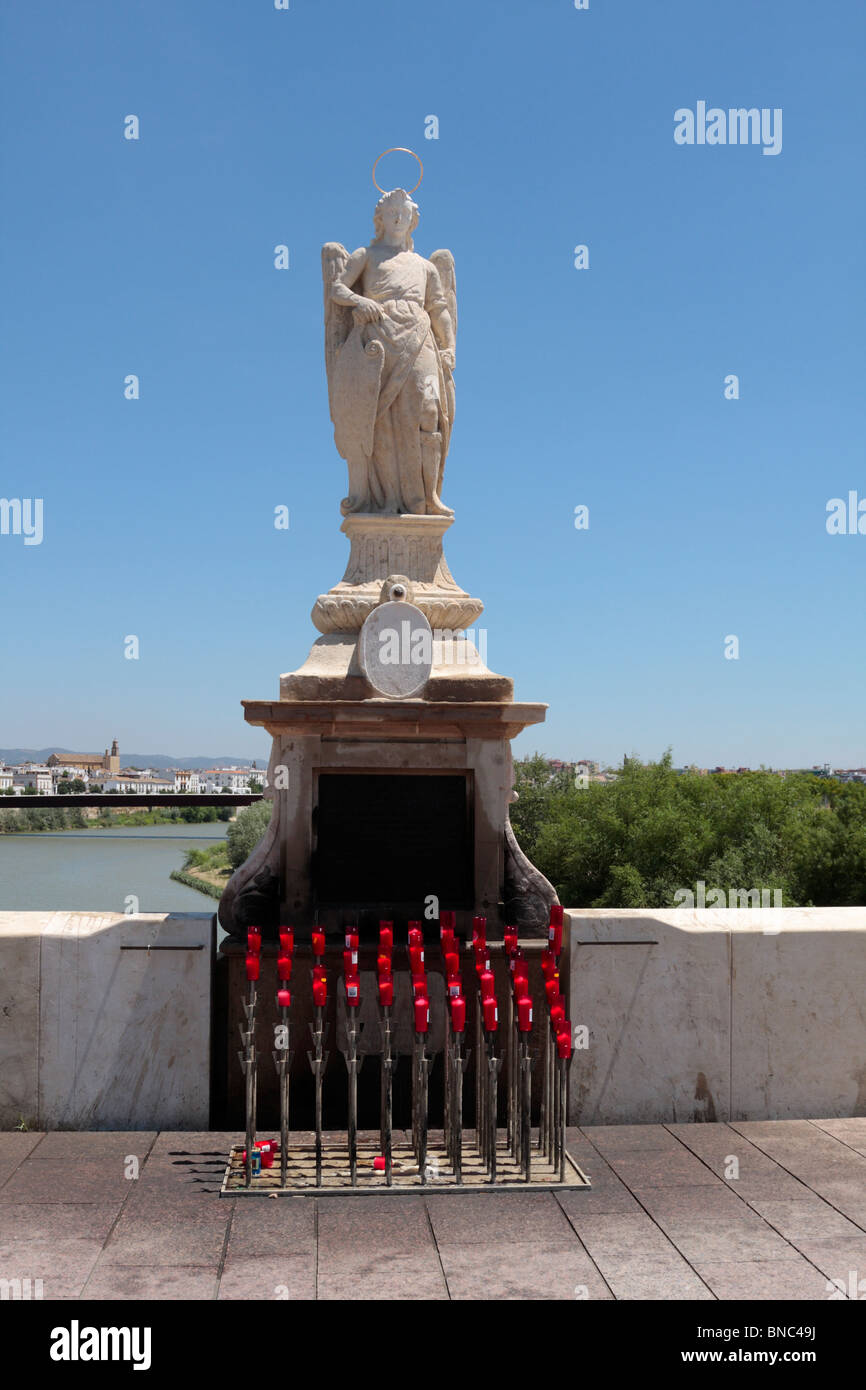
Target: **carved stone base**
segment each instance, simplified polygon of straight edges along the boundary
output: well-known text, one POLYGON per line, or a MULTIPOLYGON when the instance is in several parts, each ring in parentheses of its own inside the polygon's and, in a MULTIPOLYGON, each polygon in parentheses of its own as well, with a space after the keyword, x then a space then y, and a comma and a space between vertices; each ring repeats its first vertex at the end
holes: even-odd
POLYGON ((385 582, 396 575, 407 578, 411 587, 410 600, 422 611, 434 630, 460 631, 472 625, 483 612, 483 603, 462 590, 454 581, 443 554, 442 537, 454 519, 442 516, 363 514, 347 515, 340 528, 350 539, 351 551, 343 580, 316 600, 311 617, 316 628, 324 634, 357 632, 380 601, 385 582))

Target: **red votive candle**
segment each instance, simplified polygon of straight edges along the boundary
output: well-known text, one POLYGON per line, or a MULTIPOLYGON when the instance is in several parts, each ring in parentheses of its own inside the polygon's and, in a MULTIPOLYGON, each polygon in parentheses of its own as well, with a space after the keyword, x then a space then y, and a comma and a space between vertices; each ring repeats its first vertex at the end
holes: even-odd
POLYGON ((279 1008, 290 1008, 291 1004, 291 993, 289 989, 279 989, 277 997, 279 1008))
POLYGON ((518 949, 518 933, 516 928, 512 927, 506 926, 504 933, 504 944, 506 953, 510 954, 518 949))
POLYGON ((441 947, 443 954, 451 953, 456 951, 456 940, 454 931, 450 928, 443 928, 441 934, 441 947))
POLYGON ((561 907, 551 906, 551 919, 548 932, 549 948, 556 957, 560 955, 562 947, 563 924, 561 907))
POLYGON ((572 1045, 570 1025, 566 1022, 562 1030, 558 1032, 556 1038, 557 1054, 559 1058, 567 1059, 571 1057, 572 1053, 572 1045))
POLYGON ((294 933, 292 927, 281 927, 279 936, 280 938, 280 949, 282 954, 292 954, 294 946, 294 933))
POLYGON ((345 948, 353 951, 357 951, 359 947, 359 937, 354 928, 348 928, 345 934, 345 948))
POLYGON ((391 952, 393 949, 393 922, 389 921, 380 921, 379 926, 379 942, 380 950, 384 952, 391 952))
POLYGON ((256 981, 259 979, 260 967, 260 955, 251 952, 246 955, 246 976, 248 981, 256 981))
POLYGON ((451 1021, 452 1029, 457 1033, 461 1033, 465 1030, 466 1004, 465 998, 462 995, 452 996, 450 1001, 451 1017, 451 1021))
POLYGON ((392 976, 381 976, 378 981, 379 995, 379 1002, 384 1007, 392 1007, 394 999, 394 984, 392 976))
POLYGON ((279 980, 287 982, 291 979, 292 972, 293 960, 290 955, 279 955, 277 963, 277 971, 279 980))
POLYGON ((495 997, 490 996, 482 1000, 483 1020, 483 1024, 485 1032, 491 1032, 496 1031, 498 1024, 498 1011, 495 997))
POLYGON ((477 916, 473 918, 473 944, 477 941, 486 942, 486 933, 487 919, 483 916, 477 916))
POLYGON ((347 976, 345 982, 346 1001, 348 1006, 354 1008, 358 1007, 360 1000, 360 989, 358 977, 351 978, 347 976))
POLYGON ((556 1004, 550 1011, 550 1019, 555 1032, 558 1034, 565 1022, 565 1011, 561 1004, 556 1004))
POLYGON ((549 979, 556 973, 557 969, 556 958, 548 947, 542 954, 541 959, 541 968, 545 979, 549 979))
POLYGON ((459 975, 460 966, 459 961, 459 955, 455 952, 450 951, 446 953, 444 958, 446 973, 449 976, 459 975))
POLYGON ((453 998, 462 994, 462 982, 459 975, 453 974, 448 976, 447 983, 447 990, 449 997, 453 998))
POLYGON ((529 979, 525 976, 516 976, 513 982, 513 988, 514 996, 518 999, 529 996, 529 979))
POLYGON ((440 931, 451 930, 452 932, 456 930, 456 911, 444 909, 439 913, 440 931))
POLYGON ((427 1033, 429 1025, 429 1001, 427 997, 423 995, 419 995, 414 1002, 414 1009, 415 1031, 418 1033, 427 1033))
POLYGON ((480 989, 482 999, 487 999, 495 996, 495 978, 493 972, 488 969, 480 973, 479 981, 480 989))
POLYGON ((517 1000, 517 1011, 518 1027, 521 1032, 527 1032, 531 1030, 533 1017, 532 1002, 528 995, 524 995, 517 1000))
POLYGON ((417 974, 423 972, 424 966, 424 953, 423 949, 420 945, 412 944, 408 950, 410 969, 413 974, 417 974))
POLYGON ((422 972, 411 975, 411 983, 414 997, 422 997, 427 995, 428 991, 428 986, 426 973, 422 972))
POLYGON ((347 949, 343 951, 344 973, 348 976, 358 974, 358 952, 347 949))
POLYGON ((314 956, 319 957, 323 956, 325 952, 325 932, 316 930, 312 932, 312 948, 314 956))
POLYGON ((408 943, 409 947, 423 947, 423 931, 418 923, 410 923, 408 933, 408 943))
POLYGON ((377 957, 377 973, 379 977, 386 977, 392 974, 392 958, 390 954, 386 953, 380 953, 377 957))
POLYGON ((313 1002, 316 1007, 324 1007, 327 1002, 327 980, 323 977, 319 979, 314 979, 313 984, 313 1002))
POLYGON ((248 927, 248 951, 255 954, 260 954, 262 938, 260 928, 255 926, 248 927))

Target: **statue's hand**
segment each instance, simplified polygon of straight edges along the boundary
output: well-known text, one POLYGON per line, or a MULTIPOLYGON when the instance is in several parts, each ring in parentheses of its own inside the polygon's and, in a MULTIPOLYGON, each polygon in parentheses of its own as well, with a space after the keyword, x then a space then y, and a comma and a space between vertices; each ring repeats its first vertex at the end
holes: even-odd
POLYGON ((440 352, 440 357, 443 365, 453 371, 455 368, 455 351, 452 349, 445 349, 440 352))
POLYGON ((380 321, 384 318, 384 313, 380 305, 373 300, 360 296, 353 306, 353 311, 356 323, 363 324, 380 321))

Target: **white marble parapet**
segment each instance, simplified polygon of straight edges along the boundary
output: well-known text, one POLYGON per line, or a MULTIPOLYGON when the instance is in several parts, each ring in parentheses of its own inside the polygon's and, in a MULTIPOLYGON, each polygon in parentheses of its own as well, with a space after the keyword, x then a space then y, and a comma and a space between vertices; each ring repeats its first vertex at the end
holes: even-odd
POLYGON ((211 979, 215 946, 212 914, 138 914, 38 912, 0 912, 0 1128, 14 1128, 22 1122, 41 1129, 206 1129, 209 1123, 210 1091, 211 979))
POLYGON ((568 910, 570 1019, 588 1030, 588 1047, 574 1051, 570 1080, 570 1122, 578 1125, 788 1119, 866 1115, 866 907, 767 908, 716 909, 568 910))

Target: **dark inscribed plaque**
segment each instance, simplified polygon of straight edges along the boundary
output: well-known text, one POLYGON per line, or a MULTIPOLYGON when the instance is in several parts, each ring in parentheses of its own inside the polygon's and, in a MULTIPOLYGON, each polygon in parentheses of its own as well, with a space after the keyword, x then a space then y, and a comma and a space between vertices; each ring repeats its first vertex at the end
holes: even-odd
POLYGON ((321 773, 318 780, 318 805, 315 822, 314 888, 318 903, 331 905, 422 904, 426 895, 437 894, 444 905, 472 906, 474 886, 474 862, 467 779, 464 775, 388 775, 321 773))

